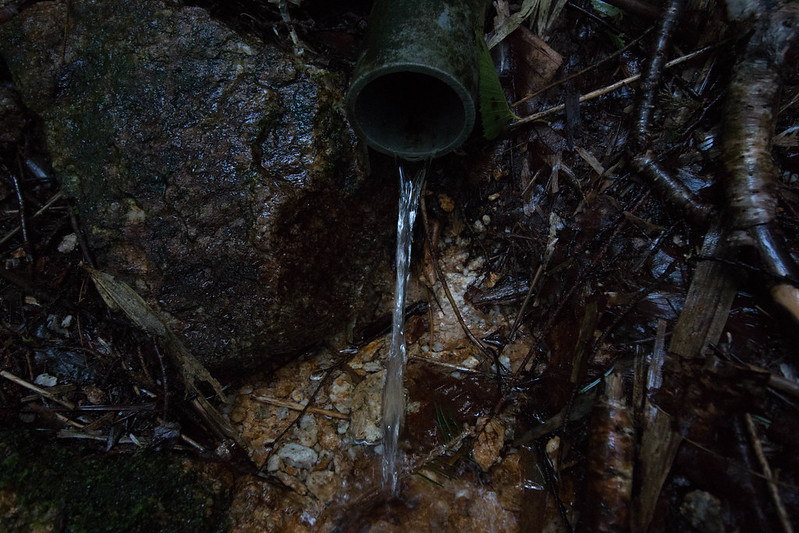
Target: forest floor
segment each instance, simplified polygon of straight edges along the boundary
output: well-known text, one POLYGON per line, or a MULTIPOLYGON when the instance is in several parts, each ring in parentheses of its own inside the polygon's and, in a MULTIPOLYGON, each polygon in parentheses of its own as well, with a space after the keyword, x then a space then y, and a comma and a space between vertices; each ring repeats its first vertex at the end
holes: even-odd
MULTIPOLYGON (((662 48, 667 67, 649 76, 653 44, 663 40, 658 7, 631 1, 624 12, 600 1, 510 5, 500 0, 490 9, 486 27, 503 87, 517 117, 496 141, 473 137, 462 150, 434 162, 428 174, 414 244, 408 319, 407 419, 401 439, 405 458, 399 499, 386 499, 379 490, 381 366, 389 341, 379 324, 362 325, 306 352, 277 371, 245 376, 218 376, 231 403, 202 400, 183 391, 180 374, 159 343, 125 316, 110 311, 84 267, 79 223, 48 169, 46 146, 35 117, 8 103, 0 164, 0 320, 0 421, 67 449, 80 440, 80 457, 137 455, 144 449, 208 462, 227 495, 206 517, 236 529, 404 530, 565 531, 789 531, 799 516, 799 404, 794 257, 799 257, 799 85, 796 75, 796 35, 785 36, 786 69, 772 57, 773 77, 746 76, 747 62, 771 46, 752 21, 734 21, 714 2, 693 2, 682 8, 679 27, 662 48), (753 156, 743 178, 734 160, 753 146, 767 155, 753 156), (771 91, 780 97, 766 109, 759 95, 771 91), (273 484, 278 492, 253 488, 255 483, 273 484)), ((299 5, 242 1, 199 3, 238 30, 293 45, 292 31, 309 62, 351 72, 368 11, 368 2, 303 2, 299 5)), ((21 525, 27 480, 0 478, 0 521, 21 525)), ((397 181, 394 162, 374 154, 371 171, 389 187, 397 181)), ((10 77, 1 71, 3 98, 14 100, 10 77)), ((51 519, 76 511, 64 503, 51 519)))

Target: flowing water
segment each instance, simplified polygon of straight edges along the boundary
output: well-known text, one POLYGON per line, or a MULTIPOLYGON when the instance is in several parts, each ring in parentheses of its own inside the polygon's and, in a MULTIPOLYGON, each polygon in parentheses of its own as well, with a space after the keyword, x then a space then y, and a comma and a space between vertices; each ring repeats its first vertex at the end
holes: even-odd
POLYGON ((403 386, 403 376, 406 359, 406 347, 404 331, 404 312, 411 251, 412 233, 418 205, 420 193, 429 162, 413 177, 408 176, 402 164, 399 165, 400 190, 397 229, 395 299, 393 315, 391 343, 385 369, 385 378, 382 402, 383 442, 382 484, 385 490, 396 496, 398 492, 398 486, 400 463, 398 444, 400 430, 404 419, 405 405, 403 386))

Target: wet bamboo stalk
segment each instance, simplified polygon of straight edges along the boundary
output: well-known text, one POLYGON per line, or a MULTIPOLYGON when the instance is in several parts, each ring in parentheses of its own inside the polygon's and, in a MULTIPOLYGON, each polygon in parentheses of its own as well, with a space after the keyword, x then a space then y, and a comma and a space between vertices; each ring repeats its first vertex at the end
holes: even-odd
POLYGON ((630 522, 629 512, 632 488, 635 438, 631 413, 624 398, 621 375, 612 372, 605 380, 605 397, 598 402, 593 413, 589 446, 587 515, 583 530, 601 532, 629 532, 630 522))

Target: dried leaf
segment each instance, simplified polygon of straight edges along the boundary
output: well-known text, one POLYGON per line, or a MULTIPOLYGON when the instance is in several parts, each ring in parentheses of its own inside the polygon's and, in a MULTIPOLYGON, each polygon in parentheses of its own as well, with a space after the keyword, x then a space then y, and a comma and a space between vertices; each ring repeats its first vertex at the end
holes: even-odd
POLYGON ((145 330, 149 334, 163 338, 166 342, 167 353, 178 364, 187 387, 198 394, 197 382, 204 381, 211 385, 220 398, 226 401, 221 385, 208 371, 190 352, 179 339, 165 324, 157 312, 150 307, 130 286, 111 275, 96 269, 88 269, 94 283, 105 302, 112 309, 122 311, 138 326, 145 330))
POLYGON ((149 333, 161 337, 165 336, 166 329, 162 321, 140 296, 127 284, 100 270, 88 269, 94 283, 102 298, 112 310, 121 310, 137 325, 149 333))
POLYGON ((600 176, 604 173, 605 170, 601 163, 588 151, 581 147, 576 147, 577 152, 586 163, 590 165, 595 172, 600 176))
POLYGON ((201 381, 203 381, 211 385, 215 392, 223 401, 228 402, 220 384, 196 358, 191 353, 180 340, 171 330, 167 329, 165 334, 167 351, 170 356, 179 364, 181 373, 188 386, 199 394, 196 384, 201 381))

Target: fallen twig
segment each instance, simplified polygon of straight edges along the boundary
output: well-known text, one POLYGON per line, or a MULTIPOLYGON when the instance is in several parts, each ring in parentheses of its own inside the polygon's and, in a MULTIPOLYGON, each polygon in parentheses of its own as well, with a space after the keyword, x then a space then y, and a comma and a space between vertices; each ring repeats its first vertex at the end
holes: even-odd
POLYGON ((23 387, 35 392, 41 396, 60 404, 71 410, 75 409, 75 404, 66 400, 60 399, 48 391, 37 386, 6 371, 0 371, 0 376, 1 376, 23 387))
POLYGON ((435 360, 430 358, 418 356, 411 356, 409 360, 413 360, 450 369, 455 371, 467 373, 488 375, 486 373, 481 371, 466 367, 458 365, 435 360))
POLYGON ((23 243, 24 248, 27 255, 27 260, 32 262, 32 247, 27 225, 26 208, 26 204, 22 190, 19 177, 16 173, 12 172, 2 164, 2 168, 5 173, 11 177, 14 187, 18 204, 19 227, 22 233, 23 243))
POLYGON ((516 107, 529 100, 555 87, 579 77, 613 59, 624 53, 637 44, 643 39, 652 31, 652 26, 642 33, 643 34, 622 48, 615 51, 607 56, 579 71, 557 80, 511 104, 511 107, 516 107))
MULTIPOLYGON (((641 79, 641 74, 636 74, 607 86, 598 89, 580 96, 578 101, 581 103, 592 100, 631 84, 641 79)), ((523 117, 509 125, 509 128, 515 128, 519 126, 540 120, 550 115, 561 112, 565 110, 565 104, 560 104, 528 116, 523 117)), ((664 69, 668 69, 693 59, 711 51, 727 43, 727 41, 723 41, 719 43, 705 47, 670 61, 664 65, 664 69)))
POLYGON ((262 396, 254 396, 251 398, 255 401, 272 405, 279 407, 283 407, 297 411, 305 411, 309 413, 317 414, 333 418, 344 420, 350 420, 350 416, 346 414, 330 410, 301 404, 301 403, 262 396))
MULTIPOLYGON (((52 196, 42 207, 33 214, 32 218, 36 218, 45 212, 52 207, 52 205, 63 198, 63 195, 61 191, 59 191, 52 196)), ((3 236, 0 240, 0 244, 4 243, 16 235, 20 231, 20 227, 18 226, 11 230, 3 236)))
POLYGON ((753 449, 762 469, 768 485, 769 492, 778 515, 782 529, 786 533, 792 533, 793 529, 790 519, 781 498, 768 461, 764 453, 751 416, 747 412, 744 416, 747 432, 750 438, 753 449))
POLYGON ((351 360, 353 356, 357 353, 357 350, 345 349, 338 352, 341 356, 338 361, 325 370, 323 377, 308 399, 306 404, 301 406, 298 414, 281 432, 274 440, 271 444, 267 453, 259 469, 259 471, 264 469, 268 464, 271 457, 277 450, 277 445, 294 426, 300 422, 305 415, 313 409, 312 404, 318 394, 326 384, 335 371, 351 360))

